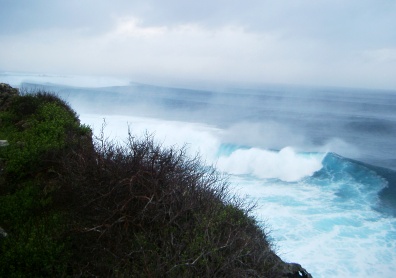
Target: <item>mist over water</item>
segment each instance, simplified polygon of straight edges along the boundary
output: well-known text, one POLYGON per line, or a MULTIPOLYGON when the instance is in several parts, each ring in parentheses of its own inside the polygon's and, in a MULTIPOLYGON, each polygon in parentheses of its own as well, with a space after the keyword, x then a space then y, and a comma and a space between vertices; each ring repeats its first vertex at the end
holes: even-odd
POLYGON ((300 263, 315 277, 396 277, 396 128, 396 92, 348 89, 272 86, 255 89, 194 90, 137 84, 109 87, 71 87, 52 84, 23 83, 24 88, 45 88, 55 92, 68 101, 79 114, 82 122, 91 125, 95 133, 99 133, 104 118, 107 125, 105 131, 108 136, 121 142, 126 138, 129 126, 133 134, 142 135, 146 132, 153 134, 158 142, 165 146, 187 147, 191 155, 199 152, 205 162, 229 174, 232 188, 237 193, 259 204, 254 214, 269 227, 280 256, 285 260, 300 263))

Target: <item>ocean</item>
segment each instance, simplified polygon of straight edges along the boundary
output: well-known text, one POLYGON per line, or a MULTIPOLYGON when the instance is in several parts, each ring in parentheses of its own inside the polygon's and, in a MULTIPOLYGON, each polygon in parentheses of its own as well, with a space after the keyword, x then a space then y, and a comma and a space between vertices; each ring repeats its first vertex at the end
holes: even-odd
POLYGON ((0 81, 29 90, 36 88, 53 91, 70 103, 80 116, 81 122, 91 126, 97 135, 104 123, 106 136, 122 143, 128 133, 128 127, 137 137, 149 132, 162 146, 185 147, 191 155, 199 153, 205 163, 229 175, 231 191, 257 205, 254 214, 270 235, 281 258, 290 262, 298 262, 315 277, 396 277, 396 91, 324 87, 269 85, 246 88, 217 87, 200 89, 176 88, 92 78, 47 76, 7 73, 0 73, 0 81))

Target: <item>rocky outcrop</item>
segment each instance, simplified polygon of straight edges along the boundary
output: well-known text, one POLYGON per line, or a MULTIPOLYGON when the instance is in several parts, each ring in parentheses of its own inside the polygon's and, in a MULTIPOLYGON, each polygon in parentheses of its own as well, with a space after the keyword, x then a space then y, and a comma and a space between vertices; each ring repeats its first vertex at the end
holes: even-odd
POLYGON ((8 236, 8 235, 3 228, 0 227, 0 240, 8 236))
POLYGON ((0 110, 5 110, 8 106, 8 104, 11 99, 19 94, 19 90, 10 86, 10 85, 4 83, 0 83, 0 110))
POLYGON ((9 144, 7 140, 0 140, 0 147, 8 146, 9 144))
POLYGON ((312 278, 312 275, 305 270, 300 264, 294 263, 284 263, 283 273, 283 277, 288 278, 312 278))
POLYGON ((278 255, 274 254, 274 259, 277 263, 277 271, 279 275, 279 276, 276 277, 289 278, 312 278, 312 275, 298 263, 289 263, 282 260, 278 255))

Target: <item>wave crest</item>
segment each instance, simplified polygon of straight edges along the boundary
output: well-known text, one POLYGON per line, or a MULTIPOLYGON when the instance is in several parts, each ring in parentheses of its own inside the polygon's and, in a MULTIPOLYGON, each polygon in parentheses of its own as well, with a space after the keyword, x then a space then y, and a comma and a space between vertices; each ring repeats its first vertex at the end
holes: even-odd
POLYGON ((320 153, 296 153, 292 147, 286 147, 278 151, 273 151, 256 148, 242 149, 237 149, 228 155, 221 155, 218 160, 217 167, 220 170, 235 175, 252 175, 259 178, 270 179, 277 179, 288 182, 294 182, 308 176, 312 176, 315 172, 320 170, 323 166, 322 161, 325 155, 320 153))

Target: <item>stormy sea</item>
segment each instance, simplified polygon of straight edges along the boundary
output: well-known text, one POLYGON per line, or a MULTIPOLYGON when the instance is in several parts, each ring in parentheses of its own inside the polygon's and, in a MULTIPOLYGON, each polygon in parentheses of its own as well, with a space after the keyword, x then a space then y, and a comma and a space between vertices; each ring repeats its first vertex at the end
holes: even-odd
POLYGON ((315 277, 396 277, 396 91, 342 88, 277 85, 268 85, 245 87, 212 86, 189 88, 176 88, 118 81, 113 79, 32 75, 0 73, 0 81, 28 90, 41 89, 54 92, 70 103, 80 116, 81 122, 91 126, 95 134, 99 133, 104 123, 106 136, 121 142, 127 137, 128 127, 137 137, 149 132, 162 146, 186 147, 191 155, 199 153, 205 163, 213 165, 220 171, 228 174, 232 191, 257 205, 254 214, 270 234, 278 254, 286 261, 299 263, 315 277))

